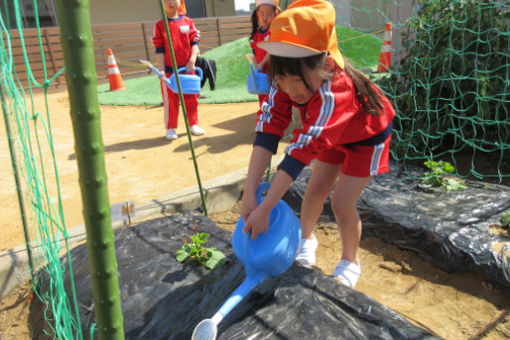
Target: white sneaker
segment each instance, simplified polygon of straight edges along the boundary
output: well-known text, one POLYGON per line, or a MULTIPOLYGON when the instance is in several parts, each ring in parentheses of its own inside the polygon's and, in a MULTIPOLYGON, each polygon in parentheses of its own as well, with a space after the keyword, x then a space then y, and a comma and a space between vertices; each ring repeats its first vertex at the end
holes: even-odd
POLYGON ((318 247, 318 242, 316 237, 312 234, 313 239, 306 238, 302 238, 299 245, 297 252, 296 258, 295 260, 302 265, 306 267, 310 267, 316 264, 316 256, 315 252, 318 247))
POLYGON ((191 125, 191 133, 196 136, 199 136, 204 134, 205 132, 206 131, 197 125, 193 125, 192 127, 191 125))
POLYGON ((166 139, 169 140, 174 140, 178 138, 178 134, 177 136, 175 129, 168 129, 166 132, 166 139))
POLYGON ((354 288, 359 278, 361 273, 361 269, 359 263, 359 259, 357 264, 347 260, 341 260, 335 269, 332 275, 336 280, 345 285, 351 288, 354 288))

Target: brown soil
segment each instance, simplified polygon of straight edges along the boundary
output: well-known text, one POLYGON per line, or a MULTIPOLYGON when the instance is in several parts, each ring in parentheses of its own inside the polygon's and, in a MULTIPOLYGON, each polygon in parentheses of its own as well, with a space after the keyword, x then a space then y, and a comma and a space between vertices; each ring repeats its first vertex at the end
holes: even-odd
MULTIPOLYGON (((396 311, 415 324, 445 339, 495 339, 510 338, 510 298, 504 294, 502 289, 471 273, 447 273, 422 260, 412 252, 400 250, 377 239, 363 238, 359 252, 362 268, 362 275, 356 289, 396 311)), ((179 125, 180 138, 172 142, 165 141, 161 107, 101 107, 103 136, 110 200, 111 204, 132 200, 138 205, 197 183, 183 123, 179 125)), ((205 181, 246 166, 250 155, 257 102, 249 103, 199 106, 200 125, 206 129, 206 135, 193 138, 201 180, 205 181)), ((58 93, 49 95, 52 128, 67 228, 83 223, 74 144, 66 93, 58 93)), ((0 236, 0 251, 22 245, 24 241, 4 127, 0 125, 0 172, 10 175, 0 177, 0 199, 2 203, 3 227, 0 236)), ((31 297, 30 286, 25 284, 0 301, 0 339, 30 339, 30 327, 27 322, 29 304, 31 297)), ((315 231, 320 244, 317 255, 317 268, 327 275, 331 274, 338 261, 340 250, 339 235, 333 222, 325 219, 320 221, 315 231)), ((211 215, 211 219, 224 229, 233 230, 239 215, 239 204, 230 211, 211 215)))

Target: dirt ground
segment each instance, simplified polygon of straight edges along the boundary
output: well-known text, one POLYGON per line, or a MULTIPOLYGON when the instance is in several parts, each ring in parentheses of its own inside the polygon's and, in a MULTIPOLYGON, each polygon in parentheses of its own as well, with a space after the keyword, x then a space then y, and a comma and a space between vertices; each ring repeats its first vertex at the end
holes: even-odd
MULTIPOLYGON (((136 107, 132 106, 120 107, 101 106, 101 119, 110 204, 134 201, 136 211, 136 206, 164 196, 188 186, 196 185, 197 181, 185 127, 184 121, 180 118, 178 129, 179 139, 170 142, 164 138, 165 133, 163 117, 163 108, 159 106, 136 107)), ((193 137, 195 155, 197 160, 200 178, 203 182, 247 166, 254 136, 254 125, 256 117, 257 102, 220 105, 199 105, 199 123, 206 131, 205 136, 193 137)), ((83 223, 81 198, 72 126, 69 111, 69 104, 66 93, 49 94, 50 121, 52 130, 66 226, 70 228, 83 223)), ((4 124, 0 124, 0 172, 8 176, 0 176, 0 202, 2 202, 2 233, 0 233, 0 251, 12 248, 24 243, 24 236, 7 141, 5 134, 4 124)), ((44 167, 50 193, 56 203, 56 183, 52 168, 50 153, 46 150, 44 167)), ((35 96, 36 110, 46 117, 42 96, 35 96)), ((39 120, 38 126, 43 126, 39 120)))
MULTIPOLYGON (((362 268, 362 275, 356 289, 394 310, 413 323, 445 339, 497 339, 510 338, 510 296, 503 289, 472 273, 446 273, 408 251, 403 251, 378 239, 363 238, 359 254, 362 268)), ((179 126, 179 139, 170 143, 164 137, 162 107, 101 107, 105 158, 111 204, 132 200, 138 205, 197 183, 183 122, 179 126)), ((257 102, 249 103, 199 106, 199 120, 206 133, 203 137, 193 137, 201 180, 205 181, 232 171, 240 169, 247 165, 253 139, 253 127, 257 102)), ((49 95, 52 128, 67 228, 83 223, 73 136, 66 92, 49 95)), ((0 251, 24 244, 23 235, 5 133, 3 124, 0 128, 0 171, 9 175, 0 177, 0 201, 2 205, 2 231, 0 235, 0 251)), ((32 298, 29 283, 20 287, 0 301, 0 340, 30 339, 30 327, 27 323, 29 302, 32 298)), ((338 232, 334 223, 324 218, 315 229, 320 244, 317 255, 317 268, 329 276, 336 265, 341 251, 338 232)), ((213 214, 209 217, 222 228, 233 230, 239 215, 239 204, 229 211, 213 214)))

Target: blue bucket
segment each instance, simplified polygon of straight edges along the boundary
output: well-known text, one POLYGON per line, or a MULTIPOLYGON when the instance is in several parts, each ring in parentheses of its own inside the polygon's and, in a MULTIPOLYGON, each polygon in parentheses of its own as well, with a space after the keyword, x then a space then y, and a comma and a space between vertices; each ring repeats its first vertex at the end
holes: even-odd
MULTIPOLYGON (((202 70, 199 66, 194 69, 198 72, 198 76, 194 74, 181 74, 182 71, 186 71, 186 67, 182 67, 178 69, 179 74, 179 78, 183 94, 199 94, 201 88, 200 84, 203 76, 202 70)), ((175 76, 175 74, 172 74, 169 79, 169 87, 174 93, 178 93, 178 88, 175 76)))
POLYGON ((247 79, 247 84, 248 92, 252 94, 269 94, 270 86, 267 78, 267 74, 254 69, 252 64, 250 67, 250 72, 247 79))
MULTIPOLYGON (((300 222, 286 202, 280 200, 270 214, 268 231, 263 234, 259 234, 255 240, 250 239, 250 233, 243 234, 244 222, 240 217, 233 235, 232 242, 235 254, 244 265, 248 276, 262 273, 268 276, 276 276, 281 274, 291 266, 295 258, 301 237, 301 229, 300 222)), ((259 205, 263 198, 263 193, 269 189, 269 183, 265 182, 259 186, 257 193, 257 198, 259 205)))

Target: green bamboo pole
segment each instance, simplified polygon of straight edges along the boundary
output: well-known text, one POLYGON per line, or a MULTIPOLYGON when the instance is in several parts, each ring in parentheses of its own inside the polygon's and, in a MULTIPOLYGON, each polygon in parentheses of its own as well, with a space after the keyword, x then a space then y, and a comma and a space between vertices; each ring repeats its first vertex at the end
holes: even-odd
POLYGON ((94 60, 94 49, 90 21, 89 0, 56 0, 57 13, 60 26, 60 33, 66 70, 65 74, 70 103, 70 110, 72 121, 77 159, 87 239, 87 244, 96 320, 99 339, 110 340, 124 340, 124 333, 118 277, 118 269, 115 254, 114 236, 111 224, 111 215, 104 158, 104 148, 100 120, 100 113, 97 96, 97 76, 94 60))
POLYGON ((187 113, 180 81, 179 78, 179 72, 177 72, 177 64, 173 44, 171 33, 169 29, 168 22, 165 9, 163 0, 160 0, 160 6, 163 18, 165 29, 167 35, 171 56, 172 61, 172 65, 174 65, 174 73, 178 89, 180 101, 184 117, 187 132, 188 142, 190 146, 195 171, 200 193, 204 212, 204 216, 208 216, 205 197, 201 181, 193 145, 187 113))

